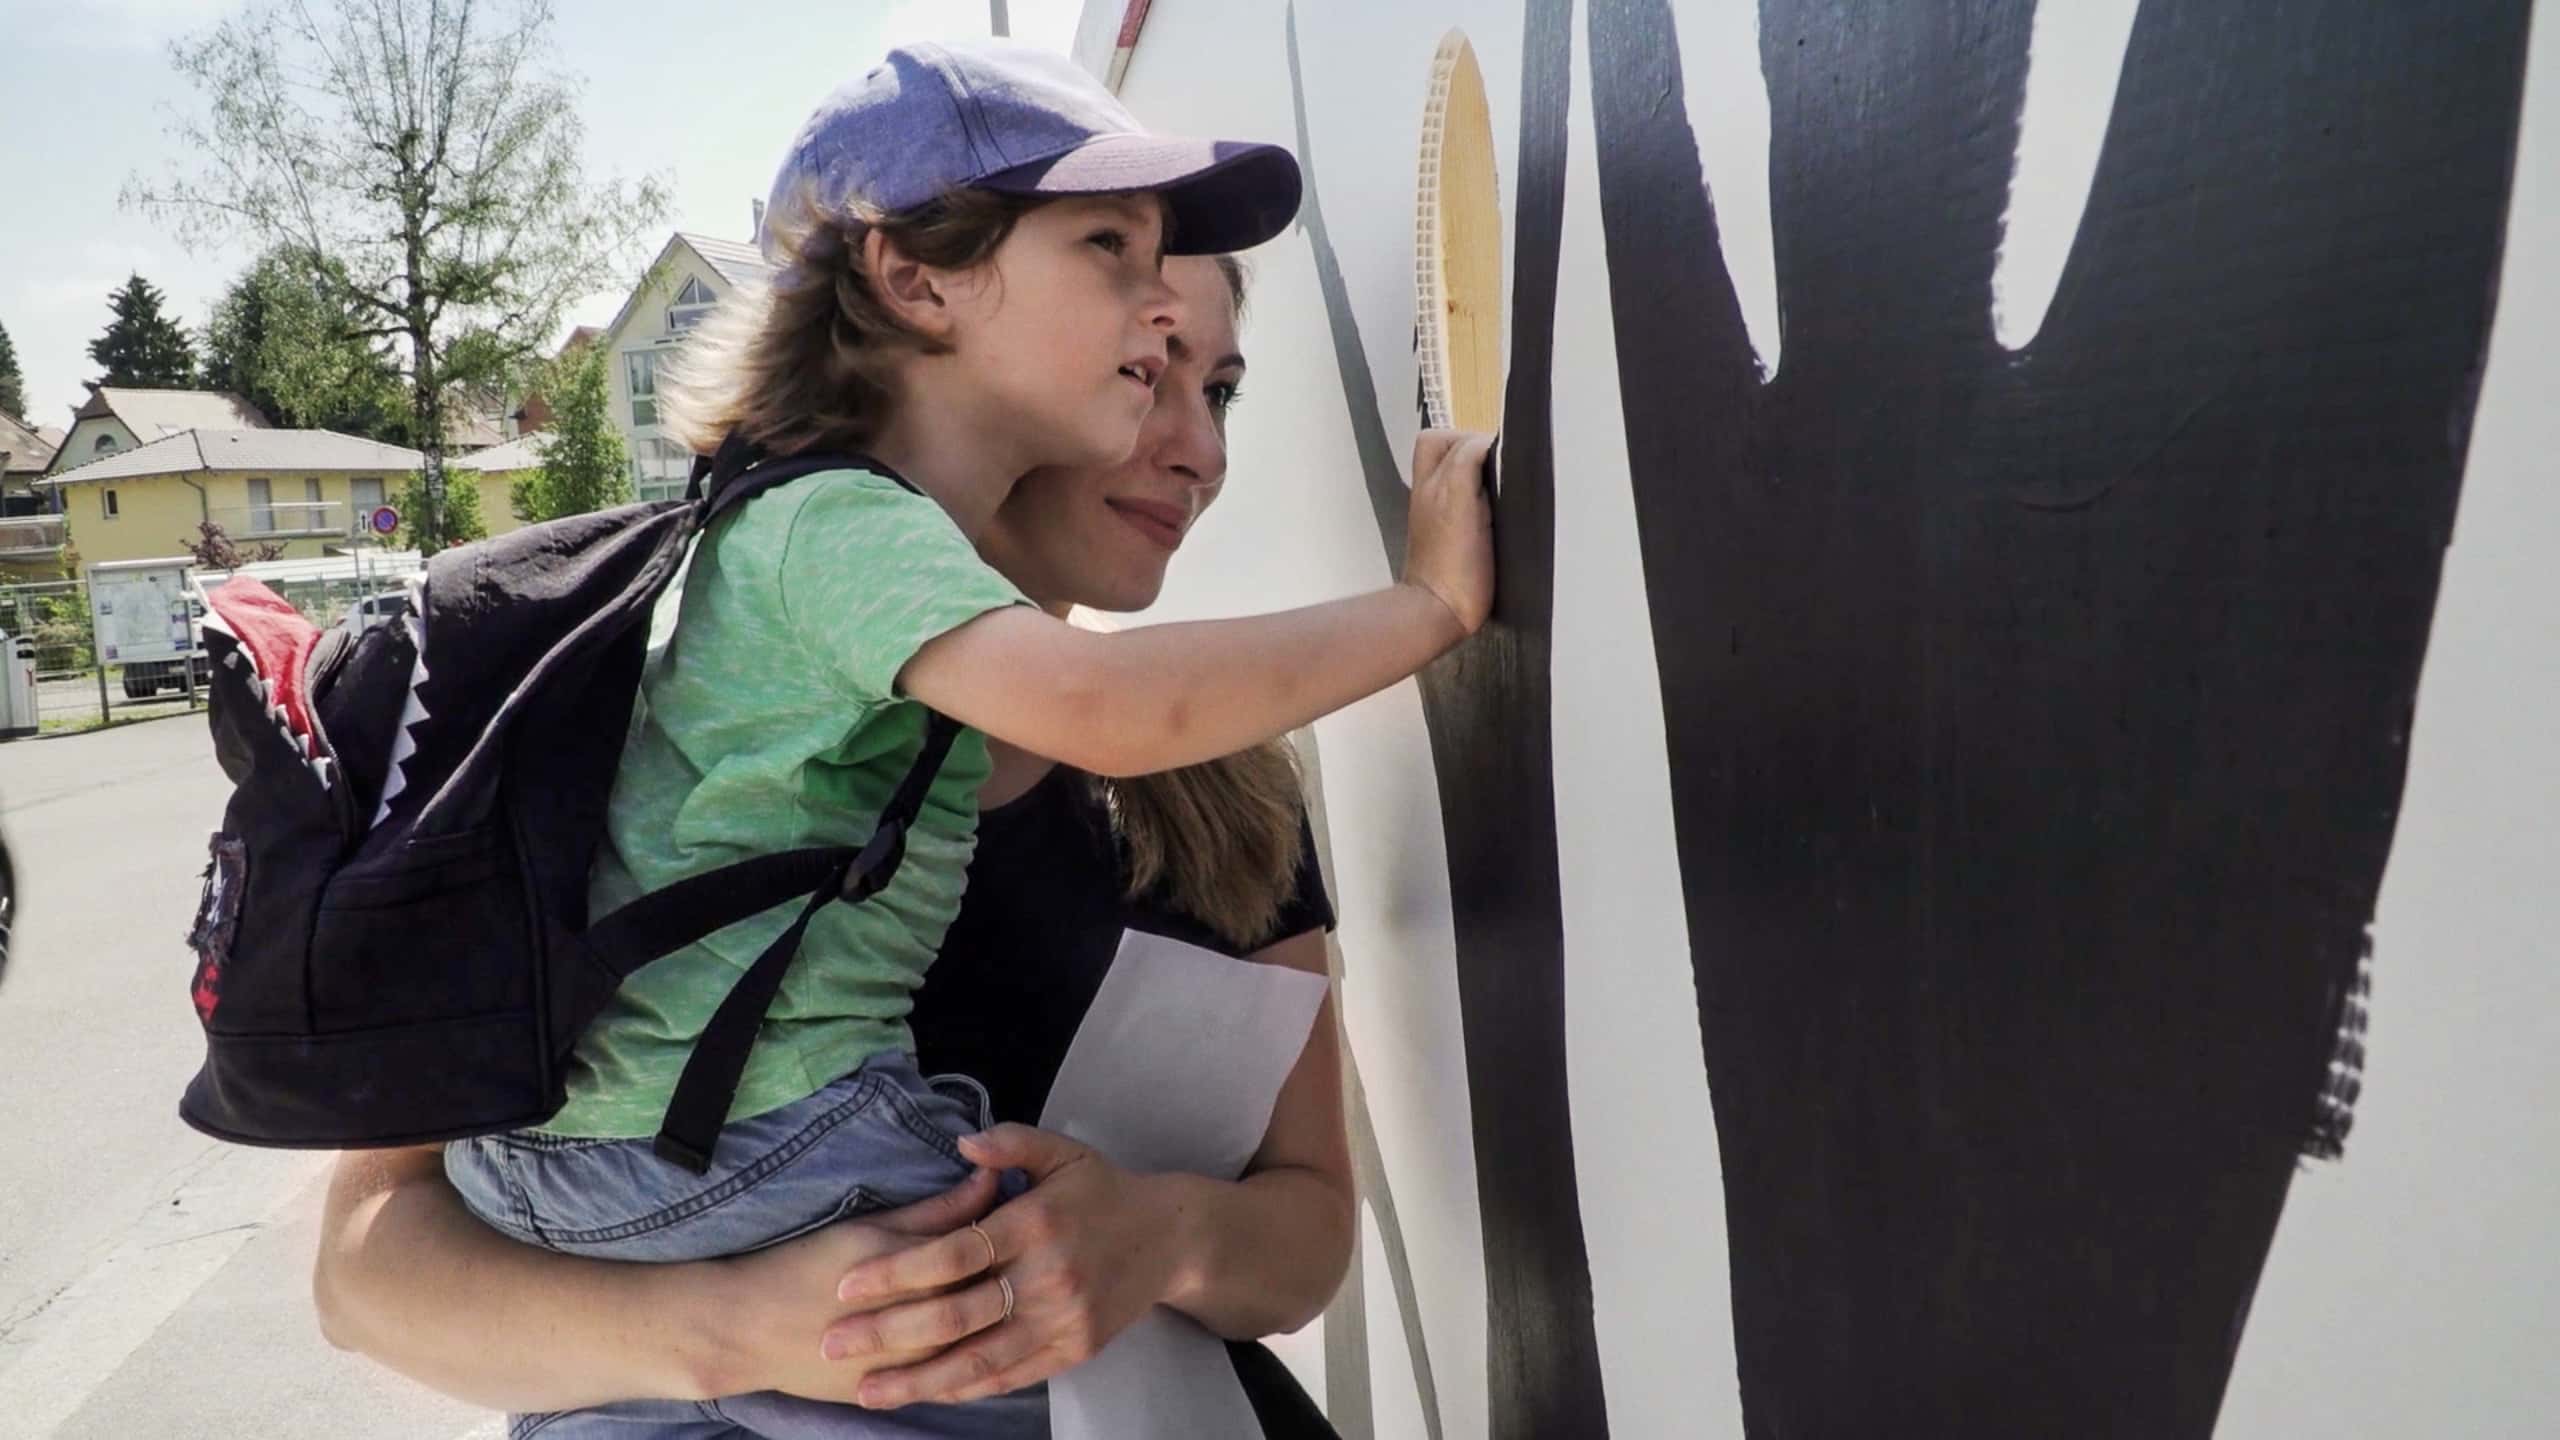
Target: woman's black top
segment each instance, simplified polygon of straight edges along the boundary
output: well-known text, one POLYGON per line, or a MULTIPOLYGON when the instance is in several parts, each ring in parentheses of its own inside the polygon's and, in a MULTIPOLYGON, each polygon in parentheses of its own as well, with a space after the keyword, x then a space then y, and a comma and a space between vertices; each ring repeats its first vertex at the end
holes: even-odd
MULTIPOLYGON (((1160 934, 1227 954, 1246 953, 1194 920, 1153 899, 1126 900, 1122 857, 1092 779, 1061 766, 1022 797, 982 813, 964 900, 909 1017, 924 1072, 968 1074, 989 1089, 996 1121, 1037 1124, 1055 1075, 1129 928, 1160 934)), ((1332 1436, 1336 1433, 1285 1367, 1259 1345, 1230 1344, 1230 1355, 1269 1440, 1332 1436)), ((1303 829, 1296 889, 1262 945, 1333 925, 1334 917, 1309 834, 1303 829)))

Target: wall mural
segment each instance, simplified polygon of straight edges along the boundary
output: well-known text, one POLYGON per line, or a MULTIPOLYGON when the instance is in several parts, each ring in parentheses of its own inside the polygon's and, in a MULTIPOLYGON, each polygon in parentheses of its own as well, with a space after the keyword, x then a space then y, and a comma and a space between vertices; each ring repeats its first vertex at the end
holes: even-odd
MULTIPOLYGON (((1503 622, 1419 676, 1440 798, 1457 935, 1460 1018, 1468 1055, 1488 1058, 1468 1071, 1493 1349, 1488 1362, 1494 1435, 1528 1437, 1592 1432, 1604 1409, 1563 1075, 1563 943, 1549 726, 1548 637, 1552 582, 1552 447, 1548 432, 1548 355, 1561 210, 1565 5, 1554 2, 1536 12, 1550 22, 1538 63, 1543 89, 1535 123, 1552 128, 1552 143, 1522 175, 1521 243, 1514 298, 1512 388, 1505 405, 1499 557, 1503 622)), ((1311 184, 1301 223, 1314 247, 1384 555, 1397 564, 1405 548, 1405 485, 1387 442, 1326 230, 1318 184, 1311 184)), ((1293 10, 1290 53, 1301 122, 1296 149, 1311 178, 1322 174, 1305 129, 1293 10)))
POLYGON ((1725 1168, 1745 1412, 1755 1430, 1793 1435, 1981 1414, 1993 1403, 2035 1433, 2203 1434, 2211 1425, 2297 1156, 2340 1153, 2360 1072, 2367 936, 2397 813, 2417 686, 2487 344, 2516 141, 2528 4, 2142 5, 2084 219, 2042 332, 2012 354, 1991 333, 1991 290, 2034 6, 1767 3, 1760 19, 1784 364, 1764 380, 1717 253, 1717 224, 1680 106, 1681 48, 1661 0, 1592 0, 1593 103, 1617 342, 1708 1068, 1725 1168))
MULTIPOLYGON (((1667 0, 1530 0, 1520 10, 1509 326, 1497 625, 1420 681, 1446 864, 1484 1276, 1484 1414, 1498 1437, 1609 1433, 1589 1246, 1630 1242, 1586 1233, 1570 1105, 1552 681, 1556 514, 1580 476, 1558 466, 1551 411, 1570 117, 1591 123, 1609 311, 1724 1215, 1741 1413, 1749 1434, 2209 1434, 2297 1166, 2342 1153, 2360 1083, 2371 926, 2398 815, 2416 699, 2494 313, 2522 104, 2529 1, 2141 4, 2078 232, 2041 331, 2015 351, 1995 337, 1991 311, 2035 19, 2033 0, 1910 5, 1764 0, 1758 19, 1782 361, 1764 365, 1745 323, 1686 106, 1682 38, 1667 0), (1587 46, 1588 97, 1570 96, 1576 40, 1587 46)), ((1381 554, 1402 555, 1403 483, 1337 231, 1295 11, 1286 17, 1289 94, 1310 189, 1302 226, 1381 554)), ((1346 1307, 1399 1318, 1432 1435, 1451 1372, 1425 1343, 1404 1241, 1424 1219, 1382 1210, 1392 1284, 1356 1276, 1346 1307)), ((1344 1433, 1369 1431, 1368 1332, 1325 1355, 1344 1433)), ((1362 1101, 1363 1183, 1384 1184, 1362 1101)))

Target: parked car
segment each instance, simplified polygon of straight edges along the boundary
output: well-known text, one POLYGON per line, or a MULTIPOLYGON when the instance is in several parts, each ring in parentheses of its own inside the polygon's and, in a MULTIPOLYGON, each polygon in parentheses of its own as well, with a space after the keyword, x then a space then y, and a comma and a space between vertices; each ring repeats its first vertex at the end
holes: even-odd
POLYGON ((408 611, 409 593, 404 589, 366 597, 350 607, 338 623, 352 634, 359 635, 376 625, 396 618, 408 611))

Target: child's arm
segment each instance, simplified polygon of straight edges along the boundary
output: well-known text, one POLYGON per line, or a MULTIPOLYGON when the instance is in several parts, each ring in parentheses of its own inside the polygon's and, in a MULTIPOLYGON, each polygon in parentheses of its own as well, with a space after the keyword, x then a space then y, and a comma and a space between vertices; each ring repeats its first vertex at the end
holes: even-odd
POLYGON ((1095 774, 1124 777, 1200 763, 1281 735, 1398 682, 1475 632, 1490 613, 1493 584, 1490 504, 1480 477, 1491 437, 1428 430, 1416 441, 1405 578, 1395 587, 1360 597, 1245 619, 1147 626, 1113 634, 1090 633, 1021 607, 985 614, 925 644, 897 677, 903 693, 1001 740, 1095 774))

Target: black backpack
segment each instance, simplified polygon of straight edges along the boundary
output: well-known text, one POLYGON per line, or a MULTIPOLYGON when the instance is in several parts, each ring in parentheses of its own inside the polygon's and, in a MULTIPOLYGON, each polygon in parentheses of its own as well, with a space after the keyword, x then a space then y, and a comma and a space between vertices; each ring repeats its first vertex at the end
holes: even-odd
POLYGON ((237 578, 209 592, 210 722, 220 764, 234 782, 189 943, 198 953, 193 996, 207 1035, 207 1059, 180 1103, 185 1121, 216 1138, 260 1146, 359 1148, 432 1142, 537 1125, 561 1108, 571 1047, 618 984, 640 966, 731 924, 799 899, 799 917, 734 985, 690 1057, 655 1144, 659 1155, 704 1171, 758 1027, 820 906, 869 899, 895 875, 905 836, 958 728, 939 714, 866 845, 756 856, 688 879, 597 919, 587 915, 587 883, 643 668, 651 612, 703 528, 772 487, 827 468, 887 469, 861 456, 805 455, 766 461, 735 438, 696 466, 689 498, 566 518, 436 554, 409 614, 362 631, 318 630, 257 581, 237 578))

